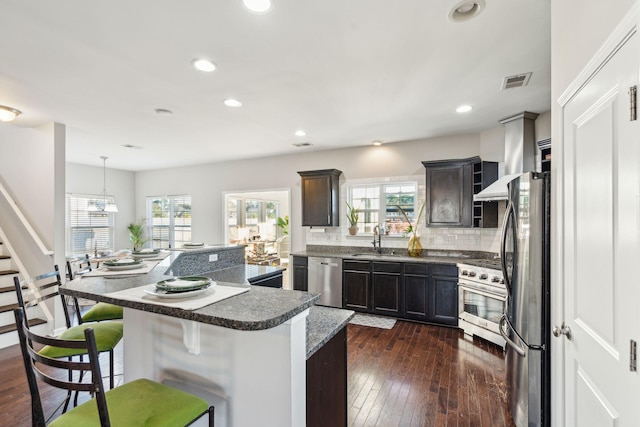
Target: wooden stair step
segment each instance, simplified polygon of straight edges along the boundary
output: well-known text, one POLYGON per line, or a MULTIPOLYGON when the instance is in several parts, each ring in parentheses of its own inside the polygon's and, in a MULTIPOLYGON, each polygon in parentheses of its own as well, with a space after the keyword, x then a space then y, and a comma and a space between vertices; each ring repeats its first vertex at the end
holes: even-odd
POLYGON ((0 306, 0 313, 2 313, 15 310, 16 309, 20 306, 19 305, 18 303, 12 303, 14 304, 3 305, 5 306, 0 306))
POLYGON ((15 294, 15 287, 13 286, 10 286, 6 287, 0 287, 0 294, 3 293, 14 292, 15 294))
POLYGON ((16 270, 0 270, 0 276, 7 275, 17 274, 20 272, 16 270))
MULTIPOLYGON (((0 327, 0 334, 2 334, 15 331, 17 329, 15 324, 9 324, 11 325, 7 325, 0 327)), ((34 318, 36 319, 29 319, 28 324, 29 322, 29 327, 32 327, 38 325, 47 323, 46 320, 38 318, 34 318)))

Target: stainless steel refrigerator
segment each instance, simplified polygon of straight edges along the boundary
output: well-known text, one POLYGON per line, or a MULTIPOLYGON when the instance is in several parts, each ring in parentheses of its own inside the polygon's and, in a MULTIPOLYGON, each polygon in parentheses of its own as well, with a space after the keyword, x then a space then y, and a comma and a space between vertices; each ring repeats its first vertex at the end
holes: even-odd
POLYGON ((517 426, 550 426, 550 312, 549 295, 550 273, 550 174, 530 172, 521 175, 509 183, 507 207, 504 217, 500 249, 503 273, 508 295, 505 313, 500 322, 500 332, 507 342, 505 353, 507 396, 512 415, 517 426))

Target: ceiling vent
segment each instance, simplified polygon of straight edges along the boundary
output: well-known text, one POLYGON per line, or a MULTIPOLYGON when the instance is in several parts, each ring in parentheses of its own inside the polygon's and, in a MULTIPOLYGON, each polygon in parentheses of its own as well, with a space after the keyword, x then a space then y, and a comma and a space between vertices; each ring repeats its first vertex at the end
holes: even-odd
POLYGON ((293 146, 298 147, 306 147, 314 145, 308 142, 304 142, 302 143, 298 143, 292 144, 293 146))
POLYGON ((504 77, 502 85, 502 90, 505 90, 513 88, 522 87, 527 85, 530 79, 532 72, 512 76, 504 77))

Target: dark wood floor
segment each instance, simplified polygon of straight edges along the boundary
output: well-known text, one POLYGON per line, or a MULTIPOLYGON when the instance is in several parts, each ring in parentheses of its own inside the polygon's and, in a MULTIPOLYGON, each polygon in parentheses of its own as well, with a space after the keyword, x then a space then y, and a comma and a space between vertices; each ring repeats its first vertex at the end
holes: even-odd
MULTIPOLYGON (((482 340, 467 341, 460 330, 400 321, 390 330, 386 330, 350 324, 348 330, 348 426, 379 426, 384 427, 407 426, 513 426, 504 397, 504 362, 501 349, 482 340)), ((0 350, 0 426, 30 426, 30 397, 24 374, 24 370, 18 346, 0 350)), ((58 391, 47 388, 45 413, 53 411, 63 397, 58 391)), ((116 350, 116 373, 122 372, 121 359, 122 344, 116 350)), ((103 372, 107 372, 107 358, 104 357, 103 372)))
POLYGON ((490 426, 513 426, 504 395, 505 370, 502 349, 483 340, 477 339, 472 342, 465 339, 462 330, 398 321, 392 330, 386 330, 349 324, 348 331, 348 426, 379 426, 384 427, 407 426, 490 426))

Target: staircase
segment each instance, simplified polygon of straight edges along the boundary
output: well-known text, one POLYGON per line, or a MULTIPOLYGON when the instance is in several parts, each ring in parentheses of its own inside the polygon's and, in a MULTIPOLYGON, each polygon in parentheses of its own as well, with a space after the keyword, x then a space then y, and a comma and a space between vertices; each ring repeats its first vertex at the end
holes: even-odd
MULTIPOLYGON (((4 348, 13 345, 18 344, 18 338, 16 330, 15 321, 13 310, 18 307, 14 284, 14 277, 18 277, 19 273, 15 268, 10 255, 5 255, 5 247, 0 240, 0 348, 4 348)), ((30 319, 29 323, 31 327, 48 323, 47 321, 38 317, 30 319)), ((34 329, 38 332, 45 333, 44 327, 34 329)))

